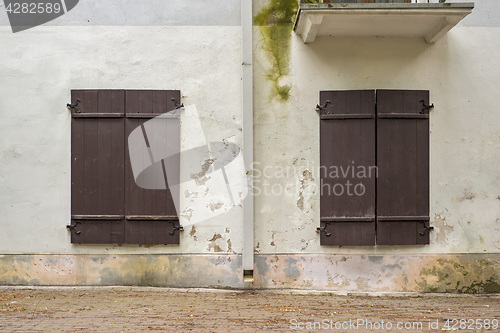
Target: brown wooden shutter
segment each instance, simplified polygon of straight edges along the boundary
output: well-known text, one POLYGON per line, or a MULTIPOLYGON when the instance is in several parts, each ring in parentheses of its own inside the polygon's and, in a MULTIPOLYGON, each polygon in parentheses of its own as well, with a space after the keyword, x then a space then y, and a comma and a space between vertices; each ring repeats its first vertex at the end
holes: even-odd
POLYGON ((429 117, 428 110, 423 107, 429 104, 429 91, 377 90, 377 162, 378 170, 377 193, 377 245, 404 245, 429 244, 429 232, 425 229, 429 222, 429 117))
POLYGON ((81 100, 77 108, 72 110, 71 149, 71 195, 72 225, 76 225, 77 232, 71 232, 71 243, 124 243, 124 237, 124 109, 124 103, 125 99, 123 90, 74 90, 71 97, 72 103, 76 103, 77 98, 81 100))
MULTIPOLYGON (((175 105, 172 98, 180 101, 180 91, 102 90, 73 90, 72 95, 72 103, 80 102, 72 111, 72 129, 71 188, 72 222, 71 243, 86 243, 97 244, 108 243, 131 244, 179 244, 179 231, 172 232, 179 223, 171 192, 168 188, 160 190, 147 190, 136 185, 132 172, 127 142, 130 133, 145 122, 174 109, 175 105)), ((173 146, 180 151, 180 118, 176 116, 165 120, 165 134, 169 133, 169 147, 173 146)), ((178 154, 174 159, 161 163, 163 167, 173 167, 178 171, 180 162, 178 154)), ((167 181, 179 184, 179 175, 167 181)))
MULTIPOLYGON (((175 225, 179 224, 177 215, 171 193, 168 187, 166 172, 166 165, 165 160, 156 165, 161 178, 166 183, 167 189, 145 189, 138 186, 135 182, 130 162, 128 146, 125 152, 125 185, 126 189, 125 206, 126 223, 125 230, 125 243, 136 244, 179 244, 179 231, 172 233, 175 225)), ((127 139, 133 130, 141 126, 148 121, 175 108, 174 98, 180 102, 180 91, 153 91, 127 90, 126 95, 126 125, 125 131, 127 139)), ((175 140, 168 143, 177 147, 177 151, 180 151, 180 119, 177 117, 159 120, 165 127, 165 135, 161 139, 168 137, 175 140)), ((146 131, 143 126, 144 140, 148 147, 155 142, 150 142, 153 138, 148 138, 146 131)), ((168 181, 178 183, 178 180, 169 179, 168 181)), ((150 159, 149 155, 144 158, 150 159)), ((178 170, 179 161, 177 161, 178 170)))
POLYGON ((375 90, 364 91, 324 91, 320 93, 320 102, 323 106, 327 100, 332 101, 326 108, 320 111, 320 155, 321 197, 320 201, 321 227, 326 228, 326 232, 321 233, 321 245, 342 245, 346 246, 375 245, 375 173, 368 177, 369 170, 375 171, 375 90), (358 194, 364 189, 362 196, 354 193, 354 185, 358 185, 358 194), (367 177, 359 177, 362 170, 366 171, 367 177), (352 185, 349 196, 347 181, 352 185), (354 178, 352 173, 354 167, 354 178))

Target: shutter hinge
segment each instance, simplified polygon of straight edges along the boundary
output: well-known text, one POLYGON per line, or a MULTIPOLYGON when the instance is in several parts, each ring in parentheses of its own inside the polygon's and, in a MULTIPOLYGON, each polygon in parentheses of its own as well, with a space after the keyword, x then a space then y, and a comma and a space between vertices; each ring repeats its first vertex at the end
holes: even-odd
POLYGON ((422 111, 421 109, 420 114, 425 114, 425 112, 426 110, 431 111, 429 110, 434 108, 434 104, 428 105, 426 105, 424 100, 420 100, 420 103, 422 103, 422 111))
POLYGON ((319 112, 325 109, 328 105, 329 104, 331 104, 331 101, 330 100, 326 100, 324 104, 325 105, 321 105, 317 104, 316 107, 316 111, 319 112))
POLYGON ((76 235, 82 234, 80 233, 82 232, 76 229, 76 228, 78 224, 82 224, 81 223, 80 221, 74 221, 74 224, 67 225, 66 228, 70 230, 70 231, 74 231, 76 235))
POLYGON ((172 223, 173 229, 168 233, 172 236, 174 235, 176 230, 183 231, 184 231, 183 226, 181 225, 175 225, 176 221, 170 221, 168 222, 172 223))
POLYGON ((434 230, 434 227, 426 224, 426 221, 422 221, 422 223, 425 229, 422 231, 420 233, 421 236, 424 236, 426 232, 431 232, 429 231, 434 230))
POLYGON ((175 106, 175 110, 182 108, 184 108, 184 104, 182 103, 183 104, 178 104, 177 100, 174 98, 170 99, 173 101, 175 106))
POLYGON ((80 113, 82 112, 77 109, 78 104, 82 101, 78 98, 76 99, 76 103, 72 104, 68 103, 67 106, 68 110, 72 111, 74 108, 75 113, 80 113))
POLYGON ((331 235, 332 234, 327 231, 326 226, 324 227, 318 227, 316 228, 316 232, 319 233, 324 232, 326 237, 330 237, 331 235))

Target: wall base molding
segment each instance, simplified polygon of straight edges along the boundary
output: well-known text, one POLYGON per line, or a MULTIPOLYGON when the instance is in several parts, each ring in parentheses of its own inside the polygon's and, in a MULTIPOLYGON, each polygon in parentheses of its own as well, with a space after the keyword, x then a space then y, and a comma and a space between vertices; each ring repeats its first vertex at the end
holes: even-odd
POLYGON ((127 255, 0 255, 0 285, 67 286, 147 286, 189 288, 281 289, 326 290, 344 292, 442 292, 465 293, 500 293, 500 254, 432 254, 410 255, 340 255, 320 254, 290 255, 286 254, 272 255, 259 254, 255 256, 254 283, 244 283, 241 255, 230 254, 226 255, 163 255, 153 254, 127 255))

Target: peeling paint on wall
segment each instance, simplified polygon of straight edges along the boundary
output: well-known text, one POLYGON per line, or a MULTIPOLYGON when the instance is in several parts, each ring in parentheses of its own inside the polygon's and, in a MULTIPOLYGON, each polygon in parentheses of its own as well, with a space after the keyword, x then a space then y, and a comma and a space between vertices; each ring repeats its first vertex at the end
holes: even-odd
POLYGON ((446 219, 444 212, 440 212, 442 213, 436 213, 434 218, 431 224, 435 229, 434 228, 434 233, 435 241, 440 244, 445 244, 447 243, 449 234, 454 231, 454 227, 447 224, 446 219))
POLYGON ((217 244, 216 243, 217 240, 222 239, 222 236, 219 234, 213 234, 215 235, 211 238, 213 239, 209 239, 208 251, 219 252, 223 252, 223 251, 219 245, 217 244))
POLYGON ((191 228, 190 232, 189 233, 190 236, 193 237, 194 242, 195 241, 199 240, 198 239, 196 235, 196 227, 193 225, 191 228))
MULTIPOLYGON (((248 284, 243 283, 241 255, 229 254, 213 254, 208 255, 0 255, 0 284, 5 285, 128 285, 178 287, 282 288, 296 288, 339 291, 400 292, 496 293, 500 292, 500 254, 398 255, 378 255, 374 256, 358 255, 255 255, 255 282, 248 284)), ((215 234, 211 241, 226 243, 220 234, 215 234)))
POLYGON ((302 211, 308 211, 310 210, 308 209, 312 207, 305 207, 304 205, 305 197, 306 195, 309 202, 311 197, 314 193, 315 192, 310 189, 315 181, 312 174, 309 170, 305 170, 302 174, 302 178, 298 181, 300 181, 299 190, 299 198, 297 201, 297 207, 302 211))
POLYGON ((219 201, 220 202, 213 203, 215 202, 212 202, 208 205, 210 209, 212 212, 221 208, 222 206, 223 208, 224 203, 219 201))

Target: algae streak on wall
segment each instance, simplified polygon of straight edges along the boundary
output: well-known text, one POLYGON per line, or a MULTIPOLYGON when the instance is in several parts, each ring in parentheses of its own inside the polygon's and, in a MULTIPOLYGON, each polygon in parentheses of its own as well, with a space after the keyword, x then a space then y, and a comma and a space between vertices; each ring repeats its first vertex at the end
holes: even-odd
POLYGON ((281 101, 287 101, 290 95, 291 85, 281 85, 280 80, 289 73, 289 64, 291 37, 293 22, 295 16, 298 8, 298 2, 293 0, 271 0, 269 4, 258 13, 254 20, 255 25, 259 26, 260 31, 262 36, 265 50, 268 54, 272 63, 272 67, 267 72, 267 77, 273 84, 272 98, 276 97, 281 101))

